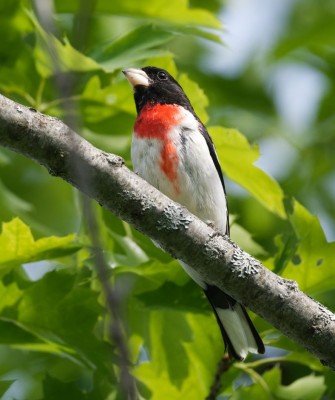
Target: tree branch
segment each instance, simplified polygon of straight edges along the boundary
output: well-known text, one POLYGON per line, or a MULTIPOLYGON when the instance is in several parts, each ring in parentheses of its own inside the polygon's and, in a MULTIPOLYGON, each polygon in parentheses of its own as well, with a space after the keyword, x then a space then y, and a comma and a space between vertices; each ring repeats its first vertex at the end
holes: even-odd
POLYGON ((65 180, 152 239, 175 258, 182 260, 198 271, 206 282, 216 285, 272 324, 290 338, 300 344, 331 368, 335 370, 335 315, 299 290, 296 282, 283 279, 262 266, 260 262, 243 251, 227 237, 216 231, 190 213, 183 207, 169 199, 124 166, 121 157, 98 150, 60 121, 18 104, 0 95, 0 145, 33 159, 48 169, 50 174, 60 177, 65 180), (72 167, 74 158, 87 178, 84 183, 72 167))

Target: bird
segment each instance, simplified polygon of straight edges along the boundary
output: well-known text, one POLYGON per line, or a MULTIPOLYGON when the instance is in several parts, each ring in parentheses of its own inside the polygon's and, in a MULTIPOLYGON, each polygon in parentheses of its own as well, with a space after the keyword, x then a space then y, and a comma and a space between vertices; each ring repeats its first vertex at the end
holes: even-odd
MULTIPOLYGON (((134 170, 137 174, 172 200, 184 206, 196 216, 229 237, 229 219, 224 179, 214 144, 204 124, 200 121, 182 87, 166 70, 152 66, 141 68, 128 68, 122 71, 132 88, 137 113, 132 136, 131 157, 134 170)), ((192 267, 179 260, 184 270, 203 290, 215 314, 229 357, 241 361, 245 359, 249 352, 261 354, 265 352, 264 345, 244 306, 213 284, 206 283, 192 267)))

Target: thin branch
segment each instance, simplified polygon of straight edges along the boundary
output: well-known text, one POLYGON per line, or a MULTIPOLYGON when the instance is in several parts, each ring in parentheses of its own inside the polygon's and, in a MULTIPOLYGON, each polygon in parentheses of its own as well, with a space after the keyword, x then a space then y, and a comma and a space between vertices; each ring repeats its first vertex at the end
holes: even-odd
MULTIPOLYGON (((107 311, 111 319, 108 332, 110 340, 114 343, 119 355, 120 381, 120 389, 122 397, 129 400, 137 400, 135 380, 129 371, 129 353, 126 341, 124 337, 124 333, 121 315, 121 311, 120 298, 110 283, 108 273, 108 265, 102 250, 99 227, 97 223, 96 218, 90 199, 86 196, 82 196, 83 215, 87 228, 87 232, 93 246, 94 251, 93 255, 94 265, 105 299, 107 311)), ((60 61, 55 46, 51 40, 47 45, 49 54, 53 61, 55 86, 61 100, 63 100, 63 107, 65 121, 71 129, 71 133, 68 138, 71 146, 75 147, 76 143, 76 136, 72 129, 78 129, 80 123, 76 109, 76 104, 73 100, 73 96, 75 83, 75 78, 73 74, 62 74, 60 66, 60 61)), ((95 4, 95 0, 86 1, 81 1, 76 19, 78 27, 77 32, 78 38, 77 42, 84 46, 89 26, 88 21, 95 4), (85 23, 81 19, 85 18, 85 23)), ((53 22, 53 2, 50 0, 34 0, 34 4, 39 21, 46 31, 54 34, 57 32, 57 28, 53 22)), ((68 167, 71 168, 73 176, 80 186, 91 186, 90 175, 86 175, 86 166, 77 154, 73 154, 68 167)), ((45 82, 42 81, 38 91, 36 103, 41 104, 42 95, 45 82)))
POLYGON ((232 362, 229 356, 225 355, 219 362, 217 368, 212 386, 211 386, 209 395, 207 396, 205 400, 216 400, 216 399, 219 394, 219 393, 221 386, 221 382, 223 374, 227 371, 228 371, 232 364, 232 362))
POLYGON ((183 261, 192 266, 207 283, 216 285, 262 317, 286 335, 303 346, 331 368, 335 370, 335 315, 323 306, 300 291, 296 282, 281 278, 262 266, 260 262, 243 251, 227 237, 215 231, 178 204, 173 202, 124 166, 123 160, 118 156, 98 150, 57 119, 41 114, 1 96, 0 97, 0 144, 32 159, 47 168, 50 174, 60 177, 65 180, 157 242, 160 246, 174 257, 183 261), (77 157, 85 168, 88 185, 77 178, 71 167, 73 157, 77 157))
POLYGON ((135 381, 129 371, 129 352, 123 332, 123 325, 121 317, 121 311, 120 296, 110 284, 109 275, 109 268, 102 250, 100 236, 99 228, 89 200, 86 197, 86 201, 83 202, 85 218, 88 226, 88 230, 93 246, 93 258, 96 272, 106 298, 105 301, 111 320, 109 328, 109 334, 110 338, 115 345, 118 351, 120 360, 119 366, 120 370, 120 384, 125 399, 130 400, 136 400, 137 398, 135 381))

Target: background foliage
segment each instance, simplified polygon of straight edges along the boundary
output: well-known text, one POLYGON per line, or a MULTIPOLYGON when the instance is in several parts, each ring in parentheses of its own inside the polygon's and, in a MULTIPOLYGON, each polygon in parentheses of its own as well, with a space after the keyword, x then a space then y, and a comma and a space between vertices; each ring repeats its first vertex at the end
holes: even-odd
MULTIPOLYGON (((100 0, 95 2, 68 0, 54 1, 53 22, 57 28, 53 34, 44 29, 28 0, 0 0, 0 90, 4 95, 46 113, 70 120, 74 111, 83 136, 100 148, 121 155, 130 166, 129 151, 135 112, 131 91, 119 70, 128 66, 156 65, 166 68, 178 78, 214 139, 227 181, 233 239, 283 277, 297 280, 301 289, 334 310, 334 257, 335 245, 326 241, 335 238, 335 175, 333 150, 335 138, 334 96, 335 74, 334 27, 335 3, 331 0, 320 3, 312 0, 265 2, 260 0, 231 2, 187 0, 116 1, 100 0), (77 109, 64 109, 64 101, 55 84, 55 62, 61 71, 60 82, 72 73, 72 97, 77 109), (273 29, 270 18, 259 21, 269 8, 269 2, 274 9, 281 4, 275 17, 277 29, 273 29), (244 34, 250 38, 247 47, 241 48, 228 41, 244 34), (230 32, 222 31, 222 24, 231 21, 230 32), (222 46, 222 37, 231 47, 222 46), (257 29, 263 35, 257 41, 257 29)), ((39 165, 1 148, 0 153, 0 218, 3 223, 0 239, 0 395, 4 399, 118 399, 118 356, 107 334, 108 319, 92 263, 90 246, 77 193, 68 184, 50 176, 39 165)), ((105 254, 111 267, 110 280, 122 297, 125 330, 139 392, 142 399, 205 399, 224 349, 215 320, 200 290, 184 273, 176 262, 153 246, 149 240, 101 208, 95 206, 105 254)), ((329 399, 335 396, 333 375, 313 357, 255 315, 255 323, 267 346, 265 357, 250 356, 245 363, 236 363, 223 375, 220 399, 329 399)))

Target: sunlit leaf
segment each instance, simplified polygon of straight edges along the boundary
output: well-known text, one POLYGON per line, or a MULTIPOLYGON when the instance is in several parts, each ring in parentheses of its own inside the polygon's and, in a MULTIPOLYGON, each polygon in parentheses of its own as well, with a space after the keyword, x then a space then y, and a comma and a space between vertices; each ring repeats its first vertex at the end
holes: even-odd
MULTIPOLYGON (((266 253, 264 249, 254 240, 249 232, 240 225, 235 222, 230 226, 230 236, 234 242, 235 242, 242 248, 247 252, 253 255, 264 256, 266 253)), ((231 224, 231 219, 230 222, 231 224)))
POLYGON ((334 287, 333 283, 335 278, 335 271, 333 267, 335 250, 335 243, 328 243, 321 226, 316 216, 311 215, 301 204, 295 201, 290 219, 297 237, 298 242, 295 253, 283 272, 283 276, 297 281, 301 290, 316 294, 320 291, 326 291, 334 287))
MULTIPOLYGON (((281 185, 253 164, 259 159, 259 150, 237 131, 214 128, 210 130, 225 174, 249 192, 251 196, 243 198, 228 189, 230 210, 237 218, 231 218, 231 236, 245 250, 257 256, 269 254, 266 266, 290 279, 296 279, 301 288, 331 308, 335 306, 333 265, 334 243, 328 243, 319 221, 307 209, 319 214, 328 237, 332 237, 334 225, 334 112, 332 88, 335 82, 332 25, 335 7, 332 0, 327 0, 322 7, 312 0, 287 4, 286 16, 278 12, 275 21, 283 27, 279 36, 267 38, 266 56, 259 57, 258 49, 228 77, 224 64, 240 52, 232 45, 229 56, 220 45, 213 48, 209 41, 219 42, 228 9, 218 0, 204 3, 198 0, 109 1, 54 0, 53 34, 47 33, 34 15, 29 0, 14 0, 0 4, 0 89, 3 94, 46 113, 62 118, 70 117, 85 138, 103 150, 121 155, 130 167, 130 140, 136 114, 132 90, 119 69, 152 65, 167 69, 183 87, 202 122, 237 127, 254 140, 274 146, 279 135, 295 155, 277 174, 281 185), (308 128, 299 136, 279 119, 275 109, 289 106, 272 80, 283 63, 293 61, 312 67, 324 80, 325 93, 308 117, 308 128), (61 79, 71 77, 73 109, 69 108, 54 79, 55 70, 62 72, 61 79), (282 203, 285 195, 297 197, 306 207, 295 201, 282 203)), ((120 354, 109 334, 109 318, 91 251, 92 243, 83 220, 81 203, 69 185, 49 175, 36 165, 6 150, 5 157, 0 155, 1 180, 0 215, 5 222, 17 214, 26 221, 15 220, 4 223, 0 241, 0 398, 39 399, 122 400, 119 385, 120 354), (36 271, 39 264, 58 257, 53 271, 29 280, 18 266, 26 262, 36 271), (69 232, 78 232, 82 250, 69 232)), ((130 370, 135 376, 140 399, 206 399, 224 349, 218 326, 201 289, 189 278, 176 261, 153 245, 150 240, 96 204, 94 208, 103 253, 110 268, 108 276, 120 299, 123 329, 130 349, 130 370)), ((302 347, 281 334, 264 321, 256 318, 257 328, 265 337, 268 347, 265 357, 249 356, 244 363, 235 363, 223 374, 220 399, 318 399, 335 397, 332 373, 302 347)), ((299 108, 308 103, 307 91, 299 86, 299 108)), ((236 37, 242 33, 231 24, 229 34, 236 37)), ((288 79, 284 84, 294 92, 296 84, 288 79)), ((287 156, 278 150, 278 158, 285 161, 287 156)), ((250 11, 248 24, 256 18, 250 11)))
POLYGON ((297 380, 291 384, 287 386, 279 386, 276 392, 277 396, 281 399, 294 400, 317 400, 322 398, 322 396, 326 389, 324 377, 320 376, 316 376, 313 374, 297 380))
POLYGON ((116 69, 132 66, 139 61, 155 56, 164 56, 168 51, 157 49, 158 46, 161 46, 169 41, 173 38, 173 34, 151 25, 146 25, 138 28, 121 37, 114 40, 110 43, 96 50, 91 56, 108 72, 112 72, 116 69), (156 51, 152 49, 156 47, 156 51))
MULTIPOLYGON (((178 30, 199 35, 220 42, 218 35, 211 34, 202 28, 207 28, 215 30, 221 29, 221 22, 211 13, 204 9, 198 8, 190 8, 187 0, 173 0, 168 1, 154 0, 147 3, 139 2, 132 0, 127 0, 120 2, 111 2, 107 0, 99 1, 95 9, 97 12, 106 13, 123 16, 129 16, 138 19, 142 19, 146 21, 154 21, 164 25, 169 25, 178 30)), ((78 4, 76 0, 71 0, 64 2, 61 0, 56 0, 55 5, 58 12, 76 12, 78 9, 78 4)))
POLYGON ((0 270, 7 271, 11 268, 29 262, 47 259, 58 258, 70 254, 79 250, 80 246, 74 243, 75 237, 74 235, 70 235, 63 237, 50 237, 34 240, 33 236, 29 227, 22 222, 18 217, 9 222, 2 224, 2 232, 0 236, 0 246, 1 250, 0 257, 0 270))
POLYGON ((46 32, 41 26, 32 12, 27 12, 36 29, 36 45, 34 51, 35 60, 37 69, 44 78, 50 77, 58 71, 65 72, 72 71, 81 72, 96 71, 102 68, 92 59, 84 55, 74 48, 69 42, 67 38, 63 38, 63 43, 56 38, 51 34, 46 32))
MULTIPOLYGON (((15 282, 5 285, 1 280, 0 285, 0 312, 2 312, 5 308, 9 308, 16 305, 18 301, 22 296, 24 292, 19 288, 16 282, 15 282)), ((3 334, 5 330, 0 330, 3 334)))
POLYGON ((208 100, 203 90, 199 87, 197 83, 189 79, 187 75, 183 74, 178 77, 178 81, 188 96, 198 116, 205 125, 208 119, 208 115, 206 111, 206 107, 208 106, 208 100))
POLYGON ((215 353, 213 346, 213 336, 217 342, 223 353, 223 347, 219 332, 216 328, 215 320, 207 316, 196 315, 195 317, 171 309, 163 311, 159 310, 150 312, 148 322, 149 326, 148 330, 137 318, 137 324, 133 325, 136 320, 131 317, 133 332, 142 337, 144 346, 150 360, 141 362, 134 371, 135 376, 141 381, 152 394, 152 399, 167 398, 184 398, 188 396, 195 398, 204 398, 208 393, 212 375, 220 356, 220 352, 215 353), (216 334, 212 334, 211 327, 216 334), (202 374, 200 368, 205 369, 202 374))
POLYGON ((223 171, 228 177, 236 182, 246 189, 265 207, 280 217, 285 219, 286 215, 283 203, 284 194, 276 181, 259 168, 253 165, 259 157, 259 149, 255 146, 251 146, 243 135, 235 129, 225 129, 217 127, 212 127, 209 130, 215 144, 223 171))

